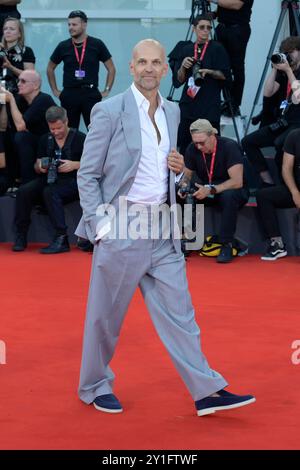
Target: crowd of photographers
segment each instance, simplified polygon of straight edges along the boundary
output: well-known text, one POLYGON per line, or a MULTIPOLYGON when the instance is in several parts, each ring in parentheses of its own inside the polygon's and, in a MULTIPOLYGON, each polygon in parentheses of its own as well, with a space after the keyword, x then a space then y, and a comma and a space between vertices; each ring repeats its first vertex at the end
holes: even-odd
MULTIPOLYGON (((247 202, 249 194, 244 169, 245 154, 257 175, 256 192, 258 211, 269 245, 262 259, 272 260, 285 256, 287 252, 280 233, 275 208, 280 207, 300 207, 300 110, 298 87, 300 76, 300 37, 294 36, 282 40, 279 53, 273 54, 271 71, 265 83, 262 113, 254 118, 255 125, 260 123, 260 128, 242 139, 242 149, 233 140, 220 136, 220 114, 239 116, 245 79, 244 64, 247 44, 251 33, 250 24, 253 0, 206 0, 206 6, 216 4, 217 8, 192 18, 195 41, 180 41, 169 55, 174 88, 182 87, 180 102, 181 117, 178 133, 178 150, 185 158, 185 168, 179 184, 178 201, 183 203, 188 193, 192 193, 194 201, 221 208, 221 224, 217 239, 219 246, 217 261, 225 264, 233 259, 236 223, 239 209, 247 202), (261 149, 270 146, 275 148, 279 180, 274 181, 261 149), (215 17, 219 22, 214 32, 215 17)), ((64 213, 64 204, 78 199, 76 177, 85 135, 78 131, 81 115, 88 128, 92 106, 110 93, 115 77, 115 68, 111 54, 102 40, 87 35, 87 15, 78 9, 69 14, 68 23, 70 38, 58 44, 51 55, 47 70, 48 79, 53 95, 61 102, 59 107, 50 95, 42 92, 40 74, 34 70, 35 58, 33 50, 25 44, 24 31, 16 7, 20 1, 16 1, 9 11, 0 12, 5 14, 0 52, 1 85, 0 100, 0 195, 9 194, 16 198, 16 238, 13 251, 23 251, 26 247, 32 209, 38 207, 49 215, 56 234, 49 246, 40 251, 45 254, 60 253, 70 250, 64 213), (99 92, 98 86, 100 61, 104 64, 106 74, 105 89, 99 92), (56 82, 55 68, 63 62, 63 90, 59 89, 56 82)), ((92 248, 81 241, 84 250, 92 248)))

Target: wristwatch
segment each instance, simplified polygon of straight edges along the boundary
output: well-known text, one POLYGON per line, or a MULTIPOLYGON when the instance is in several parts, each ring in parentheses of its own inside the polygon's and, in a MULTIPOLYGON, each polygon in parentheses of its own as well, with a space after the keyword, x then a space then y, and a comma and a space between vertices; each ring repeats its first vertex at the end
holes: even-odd
POLYGON ((215 185, 210 185, 210 195, 215 195, 217 192, 215 185))
POLYGON ((110 87, 108 86, 106 86, 105 89, 105 91, 110 91, 110 87))

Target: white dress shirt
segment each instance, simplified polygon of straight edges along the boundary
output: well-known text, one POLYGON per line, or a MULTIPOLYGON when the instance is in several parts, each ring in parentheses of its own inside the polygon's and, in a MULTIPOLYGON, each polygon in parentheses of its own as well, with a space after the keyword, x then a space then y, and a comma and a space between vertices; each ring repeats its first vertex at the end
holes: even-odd
MULTIPOLYGON (((148 113, 150 103, 133 83, 131 88, 138 107, 141 129, 141 138, 142 142, 141 155, 135 179, 126 198, 130 202, 150 205, 163 203, 167 200, 168 190, 169 171, 167 164, 167 157, 170 151, 170 144, 168 128, 163 106, 163 98, 159 93, 159 104, 154 116, 155 122, 160 134, 161 139, 158 143, 158 134, 148 113)), ((97 232, 96 241, 104 237, 111 229, 111 223, 109 222, 97 232)))
POLYGON ((163 106, 163 99, 159 93, 159 104, 154 116, 155 122, 160 134, 161 139, 159 143, 156 129, 148 113, 150 105, 150 103, 138 89, 132 83, 131 88, 138 107, 141 127, 141 137, 142 143, 141 156, 135 179, 131 188, 127 196, 127 200, 135 203, 150 204, 161 204, 167 200, 169 172, 167 164, 167 157, 170 151, 170 142, 166 118, 163 106))

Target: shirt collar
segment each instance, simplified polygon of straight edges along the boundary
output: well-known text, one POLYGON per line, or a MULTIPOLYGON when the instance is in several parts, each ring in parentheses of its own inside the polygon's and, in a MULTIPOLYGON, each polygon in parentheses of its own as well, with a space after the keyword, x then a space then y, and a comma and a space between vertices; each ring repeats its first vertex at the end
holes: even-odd
MULTIPOLYGON (((142 107, 146 103, 148 108, 150 105, 149 101, 138 89, 134 83, 132 83, 131 88, 132 91, 137 104, 138 108, 142 107)), ((158 90, 158 96, 159 106, 157 107, 164 109, 164 101, 162 96, 158 90)))

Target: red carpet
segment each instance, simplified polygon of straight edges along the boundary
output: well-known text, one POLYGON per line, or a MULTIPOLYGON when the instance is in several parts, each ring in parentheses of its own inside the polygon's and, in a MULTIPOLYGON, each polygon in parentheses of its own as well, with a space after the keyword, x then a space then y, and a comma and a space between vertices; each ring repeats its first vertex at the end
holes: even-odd
POLYGON ((32 246, 26 253, 12 253, 8 244, 0 247, 1 273, 0 296, 0 339, 6 343, 6 364, 0 364, 0 449, 299 449, 300 399, 300 365, 292 365, 292 342, 300 338, 299 289, 300 258, 287 258, 273 263, 261 262, 256 255, 240 258, 227 266, 217 265, 214 260, 193 256, 187 263, 190 286, 202 334, 203 347, 211 365, 225 376, 230 384, 229 390, 239 393, 254 393, 258 403, 241 409, 224 412, 205 418, 196 417, 191 399, 158 339, 150 321, 140 294, 136 293, 127 316, 113 365, 117 377, 115 390, 126 411, 120 415, 106 415, 80 402, 76 394, 80 361, 83 324, 91 255, 74 250, 64 255, 42 256, 37 251, 38 246, 32 246))

